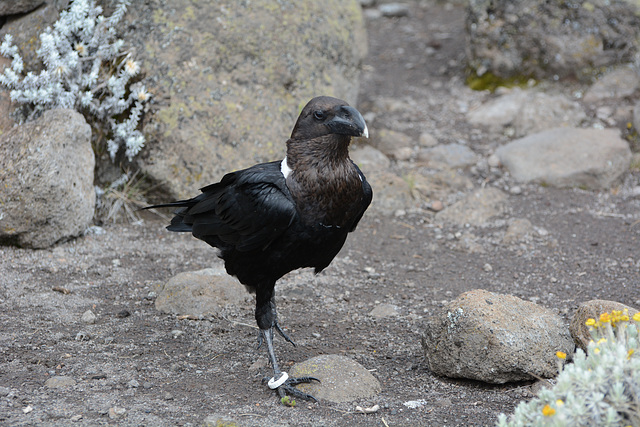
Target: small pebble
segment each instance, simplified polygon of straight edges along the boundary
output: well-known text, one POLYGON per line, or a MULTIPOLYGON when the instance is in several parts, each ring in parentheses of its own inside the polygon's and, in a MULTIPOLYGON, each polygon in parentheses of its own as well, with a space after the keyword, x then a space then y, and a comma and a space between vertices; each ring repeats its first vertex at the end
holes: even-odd
POLYGON ((89 341, 91 338, 89 334, 85 332, 81 331, 76 334, 75 339, 77 341, 89 341))
POLYGON ((431 210, 435 212, 437 212, 441 211, 444 207, 443 202, 439 200, 435 200, 427 207, 431 210))
POLYGON ((509 192, 514 195, 518 195, 522 194, 522 188, 519 186, 514 186, 509 189, 509 192))
POLYGON ((172 330, 171 333, 174 339, 179 337, 185 333, 181 330, 172 330))
POLYGON ((485 265, 484 263, 483 269, 485 272, 489 272, 493 271, 493 270, 492 266, 488 263, 486 263, 485 265))
POLYGON ((97 316, 90 310, 86 310, 83 314, 81 318, 82 322, 88 324, 95 324, 97 319, 97 316))
POLYGON ((69 419, 73 422, 77 422, 80 421, 83 417, 83 415, 82 414, 78 414, 73 416, 69 419))
POLYGON ((399 17, 408 16, 410 12, 408 5, 400 3, 386 3, 388 4, 383 4, 378 7, 378 9, 382 14, 383 16, 388 17, 399 17))
POLYGON ((116 419, 120 417, 126 413, 126 409, 119 407, 111 407, 113 408, 109 408, 108 413, 109 418, 112 419, 116 419))
POLYGON ((437 145, 438 145, 438 140, 431 134, 427 132, 423 132, 419 137, 419 140, 420 146, 425 147, 433 147, 437 145))
POLYGON ((141 385, 140 384, 136 379, 131 379, 127 384, 128 387, 131 388, 137 388, 141 385))
POLYGON ((116 316, 118 318, 125 318, 131 316, 131 314, 128 310, 124 309, 117 313, 116 316))
POLYGON ((55 376, 46 380, 45 387, 52 388, 62 388, 70 386, 75 386, 76 382, 73 378, 66 376, 55 376))
POLYGON ((495 168, 499 167, 501 164, 499 157, 495 154, 493 154, 489 156, 487 160, 489 166, 495 168))

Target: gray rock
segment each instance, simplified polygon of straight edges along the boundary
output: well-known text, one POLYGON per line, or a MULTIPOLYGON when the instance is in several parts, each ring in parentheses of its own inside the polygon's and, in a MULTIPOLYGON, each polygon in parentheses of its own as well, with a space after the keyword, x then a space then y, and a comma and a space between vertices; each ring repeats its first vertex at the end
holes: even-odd
POLYGON ((17 14, 21 14, 29 12, 35 9, 39 6, 43 4, 46 0, 0 0, 0 16, 4 16, 17 14))
POLYGON ((557 350, 570 354, 574 351, 574 343, 561 318, 549 310, 513 296, 498 294, 482 290, 475 290, 464 293, 447 305, 440 316, 428 320, 423 341, 423 346, 428 366, 435 374, 455 378, 465 378, 494 383, 528 380, 543 377, 548 378, 557 375, 557 350))
POLYGON ((93 179, 95 159, 90 140, 92 131, 80 114, 74 111, 58 109, 45 112, 38 120, 14 128, 0 136, 0 188, 0 241, 25 247, 44 248, 64 239, 80 235, 91 224, 95 207, 95 194, 93 179))
POLYGON ((380 318, 397 316, 399 313, 396 305, 391 304, 383 303, 375 306, 371 311, 369 315, 376 318, 380 318))
POLYGON ((501 96, 494 98, 478 107, 469 111, 467 118, 472 125, 486 126, 491 132, 502 133, 506 127, 512 127, 516 136, 521 136, 551 128, 560 127, 577 126, 588 117, 580 105, 561 94, 555 94, 551 95, 533 90, 523 90, 516 88, 501 96))
POLYGON ((90 310, 88 310, 83 313, 81 320, 84 323, 91 324, 95 324, 97 319, 97 316, 90 310))
POLYGON ((411 193, 409 184, 402 178, 387 170, 381 170, 377 171, 364 168, 362 169, 372 187, 374 192, 373 200, 371 206, 368 210, 374 212, 384 215, 393 215, 399 210, 404 210, 412 208, 416 203, 411 193))
POLYGON ((76 381, 72 378, 68 376, 53 376, 45 381, 45 387, 52 388, 63 388, 76 385, 76 381))
POLYGON ((120 407, 115 406, 108 409, 108 415, 109 419, 114 420, 119 418, 125 415, 126 413, 126 409, 121 407, 120 407))
POLYGON ((524 239, 528 236, 532 236, 535 231, 532 224, 529 220, 525 219, 514 219, 510 224, 502 240, 504 244, 512 244, 520 241, 524 239))
POLYGON ((371 145, 375 147, 386 155, 391 157, 398 158, 399 150, 406 148, 410 148, 413 144, 413 140, 409 135, 388 129, 376 129, 371 132, 371 145))
POLYGON ((237 280, 226 274, 222 268, 215 269, 211 268, 197 271, 181 273, 173 277, 157 291, 158 295, 155 302, 155 308, 162 312, 183 315, 201 316, 219 311, 228 304, 235 305, 242 305, 248 297, 246 290, 237 280))
POLYGON ((227 426, 232 427, 241 425, 235 420, 227 415, 220 414, 216 414, 218 413, 209 415, 203 420, 202 425, 204 427, 220 427, 227 426))
POLYGON ((366 369, 360 364, 345 356, 333 355, 321 355, 296 364, 291 369, 289 373, 290 377, 297 377, 310 376, 318 378, 321 382, 316 382, 298 385, 297 388, 316 397, 317 399, 335 403, 351 402, 360 399, 372 398, 381 391, 381 386, 378 380, 366 369))
POLYGON ((573 316, 569 326, 569 330, 577 346, 586 351, 589 342, 592 338, 588 328, 585 323, 590 317, 598 321, 602 313, 610 313, 614 310, 624 311, 626 309, 630 318, 639 310, 618 302, 603 300, 591 300, 580 304, 573 316))
POLYGON ((637 2, 617 0, 578 1, 570 5, 561 1, 530 0, 526 1, 498 0, 471 0, 467 9, 467 57, 471 68, 480 76, 488 72, 502 79, 530 77, 540 79, 574 77, 587 81, 601 68, 627 62, 632 62, 638 51, 640 35, 640 21, 637 2))
POLYGON ((354 105, 357 101, 360 67, 367 50, 366 38, 361 9, 356 0, 300 1, 295 3, 266 0, 200 2, 196 7, 190 0, 175 0, 169 3, 158 0, 131 3, 123 25, 129 33, 124 38, 134 44, 147 76, 145 84, 152 89, 157 103, 149 113, 145 131, 149 144, 139 160, 143 171, 148 177, 164 186, 166 197, 190 197, 198 188, 218 180, 228 171, 283 157, 285 146, 301 107, 316 95, 335 95, 354 105))
MULTIPOLYGON (((0 137, 6 132, 10 130, 15 124, 15 120, 13 119, 12 114, 16 109, 16 105, 12 103, 9 91, 7 91, 0 89, 0 137)), ((5 66, 10 66, 11 61, 7 58, 0 56, 0 70, 3 70, 5 66)))
POLYGON ((387 156, 381 151, 369 145, 352 148, 350 155, 351 159, 364 171, 370 170, 372 173, 377 170, 387 170, 390 166, 391 162, 387 156))
POLYGON ((475 164, 478 159, 475 153, 468 147, 462 144, 452 143, 454 144, 438 145, 434 147, 421 150, 418 155, 418 160, 427 164, 427 166, 434 168, 461 168, 475 164))
POLYGON ((631 96, 637 90, 640 85, 640 76, 637 70, 627 67, 622 67, 606 74, 595 82, 587 91, 583 97, 584 103, 594 103, 608 99, 619 99, 631 96))
POLYGON ((628 168, 631 160, 631 152, 626 141, 621 138, 618 131, 613 129, 601 130, 591 129, 557 128, 535 134, 519 139, 499 148, 496 152, 502 164, 508 169, 515 179, 521 182, 538 182, 559 187, 585 187, 591 189, 599 189, 608 188, 614 184, 628 168))
MULTIPOLYGON (((412 193, 416 198, 431 202, 435 200, 442 200, 452 193, 461 192, 467 192, 473 190, 474 186, 472 182, 469 178, 453 169, 444 169, 420 173, 422 171, 416 171, 409 173, 407 180, 411 183, 412 193)), ((433 210, 442 210, 443 205, 438 209, 433 210)))
POLYGON ((403 3, 385 3, 387 4, 382 4, 378 6, 378 9, 384 17, 398 17, 407 16, 411 13, 408 5, 403 3))
POLYGON ((488 187, 479 189, 468 195, 463 199, 446 208, 436 214, 436 220, 462 226, 468 224, 475 226, 479 226, 483 225, 493 217, 501 215, 505 210, 507 202, 507 195, 502 191, 492 187, 488 187))
POLYGON ((428 132, 422 132, 419 137, 419 143, 421 147, 432 147, 437 146, 438 142, 437 138, 430 133, 428 132))
POLYGON ((493 98, 474 108, 470 109, 467 115, 467 119, 471 124, 476 125, 484 126, 495 132, 502 132, 503 128, 512 124, 529 97, 529 92, 517 88, 495 98, 493 98))

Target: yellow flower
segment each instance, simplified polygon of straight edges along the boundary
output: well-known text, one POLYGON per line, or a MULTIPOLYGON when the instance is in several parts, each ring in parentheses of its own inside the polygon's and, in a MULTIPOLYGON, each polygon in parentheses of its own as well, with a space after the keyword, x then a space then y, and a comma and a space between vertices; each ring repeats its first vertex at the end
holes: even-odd
POLYGON ((594 354, 598 354, 600 353, 600 349, 596 347, 594 350, 594 354))
POLYGON ((634 353, 635 352, 634 349, 630 349, 628 352, 627 359, 629 360, 634 353))
POLYGON ((564 405, 564 404, 563 400, 559 399, 556 401, 556 405, 559 407, 564 405))
POLYGON ((80 56, 85 56, 87 53, 87 49, 84 44, 80 43, 77 43, 74 48, 79 55, 80 56))
POLYGON ((602 323, 606 323, 610 322, 610 317, 609 313, 602 313, 600 316, 600 322, 602 323))
POLYGON ((591 318, 589 318, 585 323, 586 326, 594 326, 596 322, 595 323, 595 319, 591 318))
POLYGON ((637 313, 633 315, 633 320, 637 322, 640 322, 640 312, 637 313))
POLYGON ((553 416, 556 412, 556 410, 552 408, 549 404, 548 404, 543 407, 542 412, 544 416, 553 416))
POLYGON ((556 356, 560 359, 564 359, 562 360, 566 359, 567 354, 561 351, 557 351, 556 354, 556 356))
POLYGON ((597 343, 597 344, 601 344, 607 342, 607 339, 603 337, 604 338, 600 338, 597 343))

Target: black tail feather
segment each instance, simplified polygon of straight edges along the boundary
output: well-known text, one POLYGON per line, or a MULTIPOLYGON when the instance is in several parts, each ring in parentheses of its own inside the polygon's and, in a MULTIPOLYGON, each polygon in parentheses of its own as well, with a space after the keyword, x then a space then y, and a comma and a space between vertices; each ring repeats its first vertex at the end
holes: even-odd
POLYGON ((167 203, 148 206, 141 208, 141 210, 145 210, 157 208, 174 207, 189 207, 193 205, 193 201, 190 199, 191 200, 186 200, 178 201, 167 203))

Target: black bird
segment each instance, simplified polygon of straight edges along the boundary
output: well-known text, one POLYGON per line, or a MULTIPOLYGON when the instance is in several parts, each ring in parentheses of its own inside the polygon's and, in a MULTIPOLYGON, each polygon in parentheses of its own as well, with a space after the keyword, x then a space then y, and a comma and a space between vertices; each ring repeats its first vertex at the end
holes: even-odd
POLYGON ((291 270, 313 266, 316 274, 327 267, 343 246, 349 232, 353 231, 372 200, 372 190, 364 175, 349 157, 348 148, 352 137, 368 136, 368 130, 362 115, 344 101, 331 97, 321 96, 313 99, 304 107, 287 142, 286 156, 283 160, 260 164, 224 175, 220 182, 201 188, 201 194, 191 199, 147 207, 179 207, 167 230, 191 233, 197 238, 220 250, 219 257, 223 259, 227 273, 234 276, 256 295, 255 317, 259 328, 259 348, 264 340, 274 373, 268 384, 271 389, 276 389, 281 398, 287 393, 299 398, 316 399, 292 386, 317 379, 311 377, 289 378, 287 373, 280 370, 274 352, 273 339, 274 329, 287 341, 295 345, 278 324, 274 292, 276 281, 291 270))

